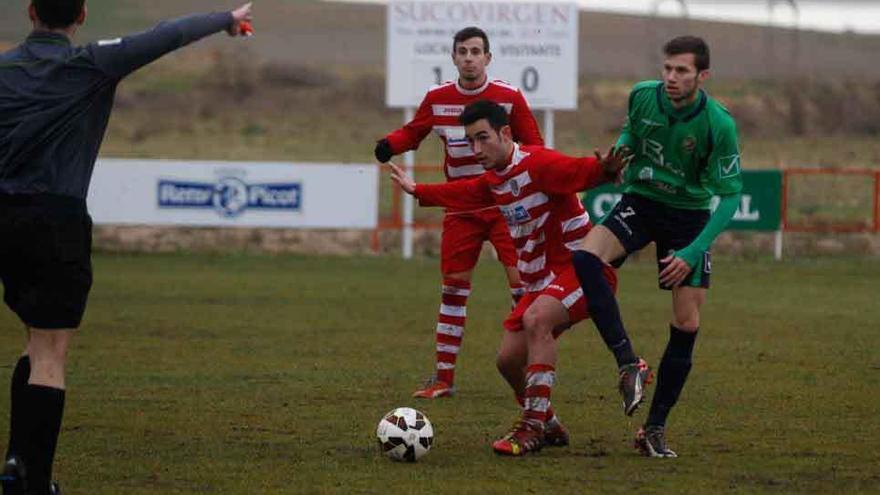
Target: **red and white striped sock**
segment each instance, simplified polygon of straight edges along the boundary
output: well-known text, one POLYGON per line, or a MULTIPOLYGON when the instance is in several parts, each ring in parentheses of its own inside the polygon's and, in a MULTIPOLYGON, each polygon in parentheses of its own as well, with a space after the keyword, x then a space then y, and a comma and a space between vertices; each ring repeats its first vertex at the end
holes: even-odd
POLYGON ((442 300, 439 312, 436 333, 436 369, 437 379, 450 385, 454 384, 454 376, 456 360, 461 347, 466 319, 466 309, 467 299, 470 294, 471 288, 470 282, 447 278, 443 280, 442 294, 442 300))
MULTIPOLYGON (((547 419, 545 423, 553 422, 558 420, 554 411, 551 403, 548 407, 547 412, 547 419)), ((516 395, 516 400, 520 407, 524 409, 525 407, 525 398, 521 395, 516 395)))
POLYGON ((548 413, 550 409, 550 399, 552 387, 555 383, 556 374, 554 366, 546 364, 532 364, 527 367, 526 389, 524 396, 525 402, 523 414, 524 421, 525 420, 542 426, 550 417, 548 413))
POLYGON ((520 284, 516 285, 511 285, 510 289, 512 300, 512 307, 515 308, 520 300, 525 294, 526 290, 524 284, 520 284))

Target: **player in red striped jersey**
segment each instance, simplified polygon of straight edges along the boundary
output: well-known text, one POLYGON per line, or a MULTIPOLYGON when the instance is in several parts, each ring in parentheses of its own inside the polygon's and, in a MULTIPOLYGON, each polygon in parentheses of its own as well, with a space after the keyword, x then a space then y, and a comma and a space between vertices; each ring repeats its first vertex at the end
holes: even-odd
MULTIPOLYGON (((618 179, 625 163, 621 149, 603 156, 575 158, 538 146, 521 146, 513 140, 507 114, 501 106, 489 101, 480 101, 467 106, 459 118, 465 126, 468 142, 487 173, 471 179, 443 184, 417 184, 399 168, 392 164, 392 178, 405 191, 415 196, 422 206, 442 206, 464 210, 472 210, 497 205, 504 216, 517 251, 517 268, 528 291, 504 322, 505 330, 497 360, 499 370, 523 404, 522 418, 507 435, 492 445, 498 454, 520 455, 540 449, 546 442, 545 430, 556 426, 550 406, 550 393, 555 382, 557 354, 556 338, 568 327, 588 317, 587 305, 571 262, 572 252, 591 228, 588 215, 576 196, 576 192, 618 179)), ((616 274, 607 266, 604 276, 612 287, 616 287, 616 274)))
MULTIPOLYGON (((471 151, 458 117, 467 104, 483 99, 491 100, 503 106, 509 115, 513 139, 525 145, 544 145, 534 118, 521 92, 504 82, 490 79, 485 70, 492 57, 487 36, 480 28, 470 27, 458 32, 454 37, 452 58, 459 72, 459 80, 437 86, 428 92, 411 122, 387 135, 376 144, 375 155, 379 162, 388 162, 394 155, 417 148, 431 131, 437 134, 445 147, 444 172, 449 182, 475 177, 484 173, 483 168, 471 151)), ((516 254, 503 218, 496 208, 475 212, 462 212, 451 208, 444 218, 441 244, 442 300, 436 330, 436 375, 421 389, 415 392, 414 396, 424 398, 447 397, 454 393, 455 364, 462 342, 466 318, 466 303, 471 290, 471 276, 485 241, 491 242, 506 270, 514 305, 523 292, 516 267, 516 254)))

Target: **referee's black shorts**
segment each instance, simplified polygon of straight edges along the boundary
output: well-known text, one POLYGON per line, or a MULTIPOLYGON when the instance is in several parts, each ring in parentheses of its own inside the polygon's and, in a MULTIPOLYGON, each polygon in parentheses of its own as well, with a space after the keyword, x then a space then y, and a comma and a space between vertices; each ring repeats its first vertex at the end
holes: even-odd
POLYGON ((0 195, 0 279, 4 287, 4 301, 28 327, 39 329, 74 329, 80 327, 92 281, 91 253, 92 235, 92 223, 83 200, 64 196, 39 194, 35 195, 0 195))

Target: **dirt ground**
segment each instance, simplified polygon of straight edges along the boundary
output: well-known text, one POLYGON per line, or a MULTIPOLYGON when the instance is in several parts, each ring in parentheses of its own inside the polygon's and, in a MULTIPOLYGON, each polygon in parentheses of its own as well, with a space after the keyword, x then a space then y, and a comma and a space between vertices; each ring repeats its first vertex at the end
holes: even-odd
MULTIPOLYGON (((179 228, 100 226, 95 228, 94 240, 97 250, 116 252, 158 252, 162 253, 189 252, 211 253, 218 252, 243 252, 281 254, 362 255, 399 254, 401 249, 400 231, 363 231, 251 229, 179 228)), ((855 255, 880 256, 880 235, 866 234, 806 234, 786 233, 783 238, 783 257, 838 255, 855 255)), ((744 257, 764 257, 773 256, 775 233, 725 232, 713 243, 713 252, 744 257)), ((417 256, 439 256, 439 230, 416 230, 414 238, 414 251, 417 256)), ((486 244, 483 257, 492 256, 491 246, 486 244)), ((649 247, 640 256, 653 257, 649 247)))

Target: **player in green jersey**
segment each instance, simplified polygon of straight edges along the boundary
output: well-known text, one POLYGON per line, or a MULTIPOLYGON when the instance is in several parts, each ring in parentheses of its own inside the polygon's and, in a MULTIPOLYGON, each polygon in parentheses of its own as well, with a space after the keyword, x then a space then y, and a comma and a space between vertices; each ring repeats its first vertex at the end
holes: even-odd
POLYGON ((664 48, 663 81, 648 81, 637 84, 630 95, 627 120, 617 144, 631 151, 632 160, 625 174, 623 197, 608 216, 587 235, 573 261, 589 305, 589 311, 603 339, 617 359, 620 370, 620 386, 627 414, 631 414, 644 398, 644 387, 651 379, 645 361, 636 357, 623 325, 614 293, 602 276, 602 268, 607 264, 620 265, 627 256, 652 242, 656 242, 660 288, 672 291, 672 315, 669 340, 659 366, 657 387, 646 423, 637 433, 636 445, 644 455, 655 457, 676 457, 666 444, 665 431, 667 416, 677 401, 691 368, 693 349, 700 325, 700 309, 705 299, 711 271, 710 246, 731 220, 739 203, 742 184, 736 126, 728 111, 701 88, 709 76, 710 59, 709 48, 701 38, 686 36, 672 39, 664 48), (721 198, 713 212, 709 207, 714 195, 721 198))

